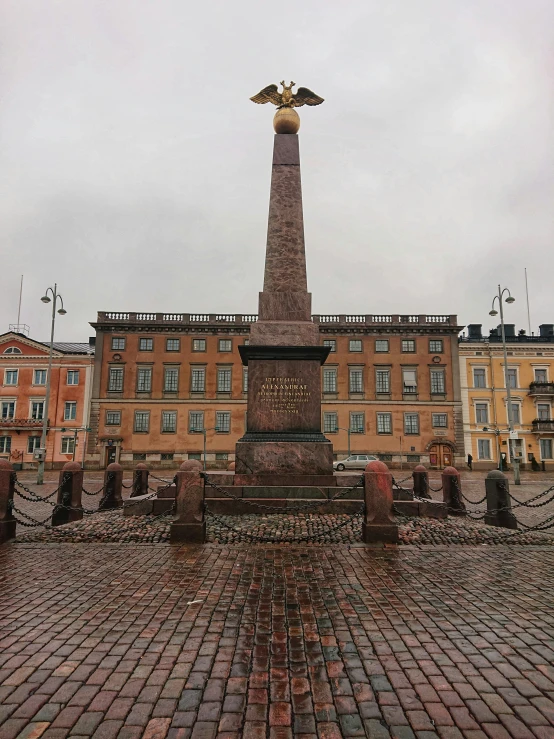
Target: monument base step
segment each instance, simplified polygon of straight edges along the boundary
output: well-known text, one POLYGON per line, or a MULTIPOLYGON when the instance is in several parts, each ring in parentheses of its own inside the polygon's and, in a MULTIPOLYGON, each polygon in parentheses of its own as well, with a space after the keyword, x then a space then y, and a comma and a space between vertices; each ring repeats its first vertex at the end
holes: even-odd
MULTIPOLYGON (((323 500, 328 500, 334 496, 341 493, 341 488, 333 487, 304 486, 218 486, 220 490, 207 485, 205 489, 206 499, 225 498, 221 490, 238 498, 258 499, 323 500)), ((348 500, 363 500, 363 488, 358 488, 345 493, 344 498, 348 500)))
MULTIPOLYGON (((311 501, 287 498, 261 498, 257 499, 251 498, 236 501, 224 498, 210 499, 206 502, 210 511, 218 515, 272 515, 271 507, 275 509, 275 513, 281 513, 283 508, 290 509, 291 514, 303 504, 311 501), (258 503, 266 508, 261 508, 252 503, 258 503)), ((361 505, 361 500, 340 500, 334 501, 299 511, 299 513, 306 514, 326 515, 333 514, 352 514, 358 512, 361 505)))

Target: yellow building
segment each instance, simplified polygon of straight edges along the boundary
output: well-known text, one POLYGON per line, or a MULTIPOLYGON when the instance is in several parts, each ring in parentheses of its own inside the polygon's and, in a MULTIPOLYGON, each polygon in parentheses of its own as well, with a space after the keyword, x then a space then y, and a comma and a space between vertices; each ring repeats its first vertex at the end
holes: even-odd
POLYGON ((470 324, 467 336, 461 336, 459 348, 461 392, 463 411, 465 453, 473 455, 473 469, 489 469, 498 467, 499 456, 508 464, 518 458, 523 469, 537 468, 554 469, 554 424, 552 408, 554 397, 554 324, 541 324, 538 335, 527 336, 523 330, 516 335, 515 325, 505 324, 507 351, 507 371, 511 397, 513 432, 510 436, 509 427, 503 350, 500 328, 493 329, 487 337, 482 336, 480 324, 470 324))

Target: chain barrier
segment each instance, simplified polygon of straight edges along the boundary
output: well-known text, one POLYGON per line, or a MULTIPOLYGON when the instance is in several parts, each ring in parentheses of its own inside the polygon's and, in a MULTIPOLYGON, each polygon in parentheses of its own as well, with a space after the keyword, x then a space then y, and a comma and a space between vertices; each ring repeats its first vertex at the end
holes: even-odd
POLYGON ((46 496, 40 496, 34 491, 22 484, 18 479, 16 473, 13 473, 14 485, 33 497, 31 498, 27 497, 18 490, 14 490, 20 497, 31 502, 48 502, 54 495, 58 493, 65 483, 69 479, 69 475, 64 475, 60 484, 55 490, 46 496))
POLYGON ((252 542, 265 543, 314 543, 321 539, 322 536, 326 536, 343 528, 359 517, 363 516, 365 509, 365 501, 359 510, 334 526, 326 528, 325 532, 320 532, 316 534, 308 534, 303 536, 283 537, 274 537, 266 535, 258 535, 243 531, 232 526, 225 521, 222 516, 217 515, 205 507, 206 514, 212 518, 224 528, 233 532, 241 537, 245 537, 252 542))
POLYGON ((440 487, 436 489, 431 487, 431 486, 428 481, 427 485, 429 490, 430 490, 437 493, 443 491, 443 487, 442 482, 440 486, 440 487))
POLYGON ((546 505, 554 500, 554 495, 550 498, 540 503, 534 504, 534 501, 539 500, 554 491, 554 486, 552 486, 546 490, 530 499, 529 501, 521 501, 512 495, 504 482, 500 482, 499 487, 510 496, 512 500, 516 501, 516 505, 512 506, 512 508, 522 507, 537 508, 546 505))
POLYGON ((206 483, 225 497, 229 498, 239 503, 243 503, 257 508, 275 513, 293 513, 323 506, 332 503, 346 495, 346 494, 363 485, 363 475, 356 484, 337 493, 332 498, 313 501, 296 506, 286 507, 280 506, 280 507, 265 505, 256 501, 252 501, 246 498, 241 498, 230 493, 211 481, 206 473, 202 474, 206 483))
POLYGON ((169 481, 163 478, 161 478, 155 475, 151 472, 149 472, 149 477, 159 481, 171 484, 171 482, 175 482, 174 481, 176 476, 174 477, 173 481, 169 481))
POLYGON ((465 496, 462 491, 460 491, 461 497, 467 502, 475 505, 479 505, 484 502, 486 501, 487 497, 486 493, 485 496, 477 501, 474 501, 465 496))
POLYGON ((103 491, 105 487, 104 483, 101 488, 98 490, 94 492, 89 491, 82 487, 82 492, 86 495, 93 497, 97 495, 103 491))
MULTIPOLYGON (((397 482, 396 484, 400 485, 404 482, 409 481, 407 480, 413 479, 413 475, 411 473, 410 475, 403 479, 397 482)), ((393 480, 394 482, 394 477, 393 480)))

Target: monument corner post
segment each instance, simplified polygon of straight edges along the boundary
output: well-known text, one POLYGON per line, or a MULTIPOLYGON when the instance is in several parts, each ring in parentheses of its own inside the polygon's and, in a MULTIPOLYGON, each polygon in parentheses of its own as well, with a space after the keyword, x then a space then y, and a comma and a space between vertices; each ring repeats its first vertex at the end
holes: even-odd
POLYGON ((15 489, 15 475, 12 464, 5 460, 0 460, 0 545, 16 538, 16 521, 13 511, 13 500, 15 489))
POLYGON ((202 472, 202 465, 194 460, 189 460, 181 465, 180 469, 176 476, 176 517, 170 527, 170 543, 204 543, 206 539, 205 500, 205 482, 202 472))
POLYGON ((368 464, 363 475, 364 482, 365 512, 362 528, 362 540, 366 543, 398 543, 399 539, 398 527, 393 514, 393 499, 392 476, 386 464, 380 461, 373 461, 368 464))

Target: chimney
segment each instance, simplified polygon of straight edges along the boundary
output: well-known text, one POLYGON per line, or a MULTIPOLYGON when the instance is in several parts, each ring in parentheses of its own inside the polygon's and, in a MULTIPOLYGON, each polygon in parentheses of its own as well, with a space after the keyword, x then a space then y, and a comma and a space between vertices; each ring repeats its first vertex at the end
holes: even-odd
POLYGON ((96 336, 92 336, 94 337, 89 337, 89 346, 91 347, 95 347, 96 341, 96 336))
POLYGON ((468 332, 468 338, 474 340, 478 339, 478 340, 482 339, 482 324, 470 324, 467 326, 468 332))
POLYGON ((554 334, 554 324, 542 324, 539 326, 540 336, 541 338, 545 338, 552 337, 554 334))
MULTIPOLYGON (((504 326, 505 334, 506 339, 511 338, 515 338, 516 335, 515 330, 515 324, 506 324, 505 322, 504 326)), ((500 324, 497 328, 498 332, 498 333, 501 337, 501 328, 500 324)))

